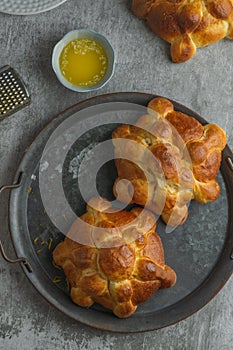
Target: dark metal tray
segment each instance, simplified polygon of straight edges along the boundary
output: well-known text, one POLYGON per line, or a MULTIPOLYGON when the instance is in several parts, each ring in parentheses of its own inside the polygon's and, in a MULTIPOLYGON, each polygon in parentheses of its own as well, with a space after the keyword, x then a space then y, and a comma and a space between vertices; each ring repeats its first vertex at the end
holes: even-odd
MULTIPOLYGON (((232 201, 233 177, 232 154, 227 145, 223 153, 221 169, 218 175, 218 181, 221 187, 220 197, 214 202, 203 206, 193 201, 189 208, 189 217, 186 223, 171 233, 166 233, 164 224, 159 220, 157 230, 162 239, 165 251, 165 261, 177 272, 177 284, 169 290, 160 290, 145 303, 139 306, 135 314, 127 319, 118 319, 109 311, 97 305, 89 309, 82 308, 73 304, 69 296, 66 282, 63 274, 52 265, 52 251, 58 242, 65 237, 52 224, 44 209, 40 195, 38 177, 39 162, 46 142, 55 128, 67 118, 81 110, 101 103, 114 102, 130 102, 145 106, 154 96, 149 94, 137 93, 116 93, 96 97, 85 101, 70 108, 53 120, 38 136, 26 151, 15 176, 15 188, 11 190, 9 205, 9 226, 17 257, 24 257, 22 266, 25 273, 34 286, 42 296, 54 306, 68 316, 87 325, 104 330, 119 332, 139 332, 157 329, 173 324, 187 317, 201 308, 221 289, 230 276, 233 270, 233 205, 232 201)), ((85 209, 85 203, 79 195, 78 189, 69 172, 64 170, 65 178, 64 188, 67 188, 67 194, 77 213, 82 214, 85 209)), ((110 162, 103 171, 100 181, 104 181, 102 196, 112 197, 111 187, 116 175, 114 164, 110 162), (109 182, 103 179, 108 173, 109 182)), ((189 109, 173 101, 176 109, 188 114, 205 124, 205 120, 189 109)), ((98 127, 92 137, 98 139, 110 137, 113 126, 99 134, 98 127)), ((80 151, 80 145, 75 145, 67 157, 72 156, 80 151)), ((87 146, 84 139, 83 147, 87 146)))

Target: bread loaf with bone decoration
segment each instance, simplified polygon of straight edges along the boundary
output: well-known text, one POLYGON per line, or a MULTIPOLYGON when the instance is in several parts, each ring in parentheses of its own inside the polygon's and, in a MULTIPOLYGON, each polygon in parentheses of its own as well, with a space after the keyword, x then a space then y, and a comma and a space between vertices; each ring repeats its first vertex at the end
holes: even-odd
POLYGON ((178 63, 186 61, 193 57, 197 48, 212 44, 226 37, 232 40, 233 36, 233 0, 132 0, 132 7, 133 13, 138 17, 146 20, 152 31, 165 40, 171 43, 171 57, 173 62, 178 63))
POLYGON ((172 102, 164 98, 158 97, 151 100, 148 105, 148 114, 141 116, 135 125, 122 125, 115 129, 112 135, 112 139, 115 150, 115 162, 118 173, 114 186, 114 195, 121 201, 125 203, 135 203, 148 208, 161 216, 165 223, 171 226, 176 226, 182 224, 188 216, 187 204, 193 199, 201 203, 211 202, 218 198, 220 191, 216 178, 221 162, 221 153, 226 144, 226 134, 220 127, 214 124, 207 124, 203 126, 199 121, 188 115, 175 110, 172 102))
POLYGON ((112 209, 109 201, 100 198, 92 198, 87 206, 87 211, 73 224, 64 241, 58 244, 53 253, 53 258, 55 265, 62 267, 66 275, 70 288, 71 297, 74 303, 84 307, 90 307, 96 302, 109 309, 120 318, 130 317, 136 310, 138 305, 150 298, 159 288, 168 288, 176 284, 176 274, 169 266, 165 265, 163 248, 161 240, 155 231, 156 221, 152 213, 137 207, 129 211, 112 209))

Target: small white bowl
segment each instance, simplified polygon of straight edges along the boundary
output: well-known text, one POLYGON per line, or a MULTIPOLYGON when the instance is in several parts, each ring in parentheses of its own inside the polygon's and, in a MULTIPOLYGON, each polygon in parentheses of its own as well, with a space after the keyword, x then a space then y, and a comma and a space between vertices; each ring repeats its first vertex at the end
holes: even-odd
POLYGON ((100 34, 95 31, 86 29, 77 29, 79 30, 74 30, 67 33, 56 45, 53 50, 52 57, 52 66, 55 73, 59 81, 67 88, 77 92, 88 92, 93 91, 99 89, 108 83, 108 82, 112 77, 114 73, 115 65, 115 58, 114 51, 110 43, 104 36, 100 34), (77 38, 86 38, 91 39, 96 41, 105 49, 108 59, 108 68, 106 73, 102 80, 97 84, 90 87, 84 87, 75 85, 66 80, 61 71, 59 61, 60 56, 63 49, 68 43, 77 38))

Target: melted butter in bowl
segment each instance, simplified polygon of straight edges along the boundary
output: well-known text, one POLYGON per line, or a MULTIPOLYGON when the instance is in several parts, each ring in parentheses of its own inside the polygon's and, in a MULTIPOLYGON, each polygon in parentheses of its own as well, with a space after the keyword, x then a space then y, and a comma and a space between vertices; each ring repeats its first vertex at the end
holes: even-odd
POLYGON ((111 78, 114 72, 114 52, 112 47, 106 38, 100 34, 94 31, 84 29, 80 29, 68 33, 55 47, 53 51, 52 64, 55 72, 60 82, 69 89, 80 92, 84 92, 96 90, 105 85, 111 78))
POLYGON ((85 38, 80 38, 72 41, 66 45, 62 52, 60 56, 60 66, 62 73, 66 79, 74 85, 85 86, 89 87, 95 85, 101 81, 104 77, 106 73, 108 65, 108 58, 105 50, 99 43, 94 40, 85 38))

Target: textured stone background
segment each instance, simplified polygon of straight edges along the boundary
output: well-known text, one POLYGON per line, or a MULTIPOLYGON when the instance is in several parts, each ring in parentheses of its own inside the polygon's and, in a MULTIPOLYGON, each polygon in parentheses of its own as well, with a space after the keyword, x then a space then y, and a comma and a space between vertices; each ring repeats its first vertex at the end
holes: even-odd
MULTIPOLYGON (((118 91, 140 91, 158 94, 174 99, 196 111, 209 121, 217 123, 227 131, 229 147, 233 148, 233 121, 232 117, 233 105, 232 42, 225 40, 204 49, 200 49, 192 60, 179 65, 172 64, 169 58, 169 45, 153 35, 143 22, 133 17, 130 11, 130 1, 123 0, 95 1, 68 0, 65 4, 52 11, 35 16, 21 17, 0 14, 0 66, 10 64, 19 71, 28 85, 32 95, 32 102, 30 107, 5 120, 0 122, 0 184, 9 183, 13 176, 20 158, 26 148, 43 126, 60 112, 71 105, 88 97, 103 93, 118 91), (80 27, 86 27, 94 29, 104 34, 110 39, 117 54, 115 75, 111 82, 99 92, 83 95, 65 89, 58 82, 51 68, 51 51, 56 42, 68 31, 80 27)), ((137 349, 228 350, 232 349, 233 339, 233 279, 231 278, 217 296, 200 311, 186 320, 165 329, 141 334, 122 335, 103 332, 82 325, 71 320, 47 304, 38 294, 27 280, 19 266, 10 266, 0 258, 0 349, 7 350, 77 349, 84 350, 137 349)), ((1 225, 0 236, 9 255, 13 255, 7 230, 6 207, 3 203, 7 196, 1 198, 1 225)))

